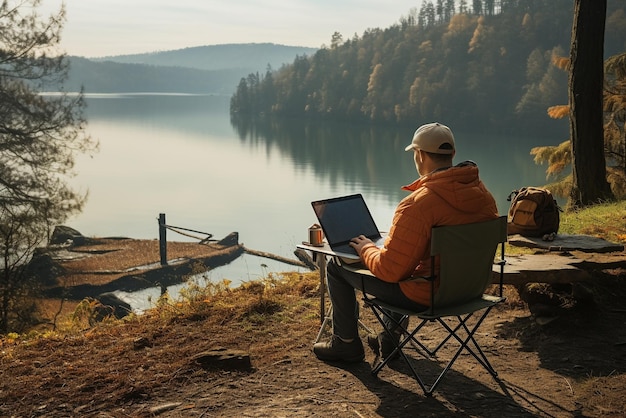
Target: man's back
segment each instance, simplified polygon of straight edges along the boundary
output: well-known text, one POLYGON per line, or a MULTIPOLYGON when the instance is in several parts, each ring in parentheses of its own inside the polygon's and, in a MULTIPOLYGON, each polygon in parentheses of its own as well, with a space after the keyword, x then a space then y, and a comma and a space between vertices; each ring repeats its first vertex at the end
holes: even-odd
MULTIPOLYGON (((493 219, 499 215, 494 198, 479 179, 477 166, 472 163, 462 163, 456 166, 437 171, 423 177, 405 188, 413 192, 401 201, 396 210, 385 248, 378 250, 367 248, 361 254, 365 264, 371 272, 384 281, 397 282, 412 275, 424 275, 430 272, 430 238, 432 227, 440 225, 453 225, 471 223, 493 219)), ((420 282, 401 283, 402 291, 413 300, 425 304, 429 304, 429 289, 420 282)))

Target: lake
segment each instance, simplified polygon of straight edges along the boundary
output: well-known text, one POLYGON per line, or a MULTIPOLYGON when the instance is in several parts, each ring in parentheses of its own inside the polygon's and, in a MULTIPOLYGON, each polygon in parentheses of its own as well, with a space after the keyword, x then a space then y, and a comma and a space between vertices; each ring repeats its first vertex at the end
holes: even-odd
MULTIPOLYGON (((196 95, 129 94, 87 95, 88 132, 100 142, 100 151, 92 156, 79 156, 76 166, 78 175, 71 180, 78 190, 90 193, 84 211, 65 223, 88 237, 122 236, 141 239, 158 239, 158 216, 164 212, 167 224, 213 234, 218 239, 236 230, 241 242, 248 248, 292 258, 296 245, 307 238, 307 228, 316 221, 310 205, 311 200, 359 192, 363 194, 380 229, 388 229, 395 206, 406 193, 399 188, 417 178, 411 154, 404 151, 416 127, 377 127, 346 124, 320 124, 291 121, 254 126, 230 120, 229 97, 196 95)), ((501 215, 508 211, 507 195, 516 187, 545 184, 545 167, 535 165, 529 151, 534 146, 559 144, 563 138, 519 138, 507 136, 465 134, 452 127, 457 141, 456 162, 469 159, 478 163, 483 181, 495 196, 501 215)), ((230 279, 234 285, 269 274, 298 268, 256 256, 245 255, 228 265, 209 272, 210 280, 230 279)), ((191 238, 168 231, 169 241, 187 241, 191 238)), ((146 299, 145 293, 125 297, 146 299)), ((159 295, 157 289, 148 292, 151 298, 159 295)))

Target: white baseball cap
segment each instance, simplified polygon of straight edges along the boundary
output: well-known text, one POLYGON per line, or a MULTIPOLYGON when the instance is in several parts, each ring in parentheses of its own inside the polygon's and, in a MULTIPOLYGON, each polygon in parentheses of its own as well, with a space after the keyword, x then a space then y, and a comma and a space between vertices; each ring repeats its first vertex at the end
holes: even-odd
POLYGON ((418 149, 431 153, 442 154, 453 154, 455 150, 455 144, 454 137, 450 129, 444 125, 436 122, 420 126, 415 132, 411 144, 406 147, 404 151, 410 151, 418 149))

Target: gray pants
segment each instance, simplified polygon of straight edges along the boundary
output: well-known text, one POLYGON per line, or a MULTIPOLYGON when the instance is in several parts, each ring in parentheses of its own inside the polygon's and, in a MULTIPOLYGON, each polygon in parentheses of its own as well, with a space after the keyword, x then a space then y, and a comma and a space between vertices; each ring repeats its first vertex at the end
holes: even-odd
MULTIPOLYGON (((328 289, 332 306, 333 333, 344 339, 358 338, 358 325, 359 309, 355 289, 362 290, 363 285, 368 294, 401 308, 412 310, 425 310, 425 307, 411 300, 402 292, 398 283, 389 283, 369 275, 363 275, 344 269, 332 259, 327 265, 327 275, 328 289)), ((390 329, 394 329, 394 322, 385 316, 385 322, 390 329)), ((398 322, 402 315, 389 312, 398 322)))

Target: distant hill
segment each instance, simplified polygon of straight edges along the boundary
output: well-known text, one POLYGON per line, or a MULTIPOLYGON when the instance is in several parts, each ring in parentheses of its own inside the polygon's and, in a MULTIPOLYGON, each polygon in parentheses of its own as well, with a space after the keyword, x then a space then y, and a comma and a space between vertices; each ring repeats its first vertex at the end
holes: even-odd
POLYGON ((86 93, 132 93, 143 92, 166 93, 211 94, 231 95, 234 91, 238 82, 250 72, 251 68, 245 69, 228 69, 211 71, 180 67, 117 63, 112 61, 96 62, 80 57, 70 57, 71 66, 68 79, 64 84, 65 91, 79 91, 83 86, 86 93))
POLYGON ((252 68, 256 71, 265 71, 269 64, 273 69, 278 69, 284 64, 289 64, 293 62, 296 56, 312 55, 318 50, 314 48, 279 45, 268 43, 250 44, 228 44, 192 47, 176 50, 127 55, 111 56, 91 60, 96 62, 109 61, 121 63, 142 64, 192 68, 204 70, 218 70, 242 68, 252 68))
POLYGON ((68 91, 78 91, 83 85, 87 93, 161 92, 172 93, 233 94, 239 81, 252 73, 264 74, 270 65, 274 70, 292 62, 295 58, 315 53, 317 50, 313 48, 268 44, 236 44, 205 46, 168 51, 129 55, 112 56, 95 59, 89 59, 82 57, 70 57, 71 66, 69 76, 63 88, 68 91))

